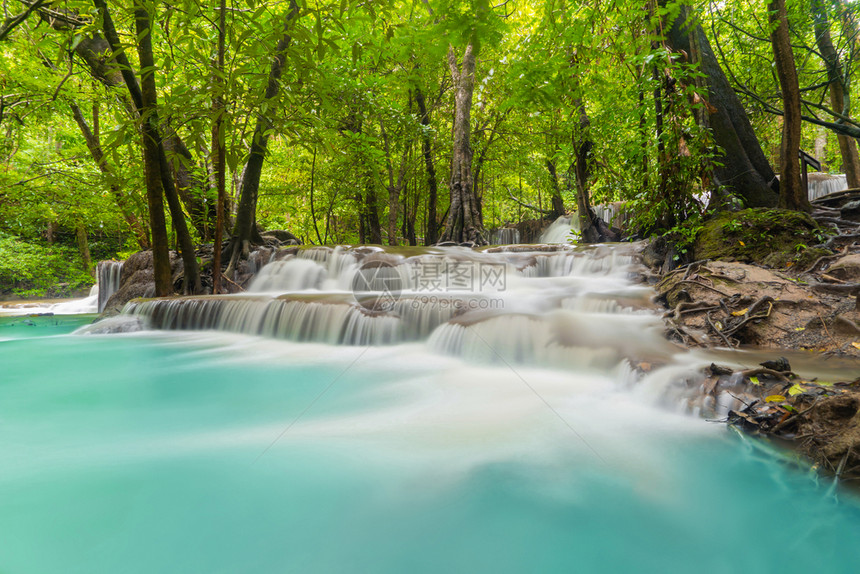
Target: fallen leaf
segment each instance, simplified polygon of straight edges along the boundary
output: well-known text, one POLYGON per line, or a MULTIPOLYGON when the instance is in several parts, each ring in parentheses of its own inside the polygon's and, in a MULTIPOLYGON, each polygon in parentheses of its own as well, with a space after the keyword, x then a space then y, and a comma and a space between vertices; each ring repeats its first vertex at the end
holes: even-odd
POLYGON ((734 316, 740 316, 744 315, 748 312, 749 308, 744 308, 744 309, 730 313, 734 316))
POLYGON ((752 384, 756 385, 760 384, 759 378, 754 376, 749 379, 752 384))
POLYGON ((805 329, 805 327, 798 327, 793 330, 797 331, 804 331, 805 329))
POLYGON ((788 393, 791 396, 795 396, 800 394, 804 392, 805 390, 803 387, 798 384, 794 384, 793 386, 789 388, 788 393))
POLYGON ((765 398, 766 402, 782 402, 786 400, 785 396, 776 394, 775 395, 771 395, 765 398))
POLYGON ((858 349, 860 349, 860 343, 856 342, 851 342, 852 346, 858 349))

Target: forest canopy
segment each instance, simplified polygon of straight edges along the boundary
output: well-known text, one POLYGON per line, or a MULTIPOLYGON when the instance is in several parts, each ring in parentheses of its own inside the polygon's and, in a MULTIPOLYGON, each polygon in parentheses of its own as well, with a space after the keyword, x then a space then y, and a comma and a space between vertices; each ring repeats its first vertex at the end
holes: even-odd
MULTIPOLYGON (((860 128, 851 111, 859 36, 855 3, 840 0, 752 3, 646 1, 388 0, 169 1, 4 1, 0 38, 0 151, 0 253, 5 261, 22 254, 75 260, 74 288, 97 261, 153 247, 163 292, 169 279, 168 248, 180 250, 188 277, 186 291, 200 291, 195 248, 215 242, 227 276, 266 230, 283 230, 303 244, 368 243, 411 245, 491 241, 491 230, 575 212, 582 222, 582 240, 610 239, 614 231, 591 220, 593 205, 624 202, 628 235, 688 234, 709 210, 768 205, 805 209, 792 187, 798 146, 818 158, 829 171, 846 172, 850 187, 860 186, 856 141, 860 128)), ((0 287, 20 294, 39 289, 17 265, 0 264, 0 287)))

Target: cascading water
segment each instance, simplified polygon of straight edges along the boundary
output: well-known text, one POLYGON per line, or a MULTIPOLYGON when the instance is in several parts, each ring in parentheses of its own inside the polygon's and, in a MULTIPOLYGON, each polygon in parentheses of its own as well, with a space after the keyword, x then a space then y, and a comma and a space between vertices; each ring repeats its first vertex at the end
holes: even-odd
POLYGON ((110 298, 119 288, 123 265, 122 261, 105 260, 98 263, 96 276, 98 289, 98 300, 97 311, 100 313, 104 311, 106 303, 110 298))
POLYGON ((547 244, 567 244, 575 242, 572 232, 579 230, 578 224, 578 220, 575 216, 561 216, 554 221, 540 236, 540 243, 547 244))
MULTIPOLYGON (((129 303, 122 317, 157 329, 134 334, 28 338, 39 323, 0 330, 0 421, 0 540, 0 569, 38 573, 77 570, 88 572, 553 572, 730 572, 740 564, 752 570, 820 571, 823 547, 840 549, 828 558, 836 571, 853 571, 859 556, 860 506, 842 496, 838 503, 809 475, 729 435, 724 428, 674 411, 714 412, 731 406, 696 404, 697 368, 716 359, 703 352, 685 352, 665 340, 650 288, 639 281, 636 245, 618 244, 580 249, 565 245, 495 247, 479 251, 462 248, 312 248, 260 256, 261 269, 247 293, 229 296, 159 299, 129 303), (790 561, 760 549, 784 547, 787 530, 760 526, 762 515, 771 523, 791 524, 790 561)), ((105 332, 96 323, 80 333, 105 332)))
POLYGON ((521 241, 521 235, 519 230, 513 227, 501 227, 490 231, 489 236, 489 243, 492 245, 510 245, 519 244, 521 241))
POLYGON ((810 201, 820 198, 835 192, 847 189, 847 180, 845 174, 810 173, 808 176, 808 196, 810 201))

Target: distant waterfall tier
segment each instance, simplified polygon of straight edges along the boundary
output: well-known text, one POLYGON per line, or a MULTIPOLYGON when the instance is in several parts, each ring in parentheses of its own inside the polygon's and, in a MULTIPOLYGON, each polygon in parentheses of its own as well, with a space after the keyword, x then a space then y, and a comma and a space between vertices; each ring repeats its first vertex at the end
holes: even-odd
POLYGON ((98 262, 97 269, 98 301, 98 313, 103 312, 107 302, 114 293, 119 289, 123 265, 123 261, 117 261, 107 260, 98 262))
POLYGON ((810 201, 820 198, 833 193, 847 189, 847 179, 845 174, 837 174, 817 173, 808 174, 808 196, 810 201))
POLYGON ((598 329, 614 321, 605 317, 649 313, 651 289, 628 281, 636 266, 636 246, 629 244, 582 249, 565 246, 513 246, 474 251, 463 248, 310 248, 278 258, 274 253, 243 295, 134 300, 125 307, 122 314, 139 318, 148 328, 176 330, 218 330, 306 342, 346 345, 385 345, 436 338, 431 347, 442 353, 460 353, 448 350, 457 342, 443 342, 452 332, 477 324, 507 326, 511 317, 529 316, 536 321, 530 332, 513 325, 517 332, 504 335, 501 330, 496 336, 529 337, 535 342, 559 337, 559 316, 570 318, 597 314, 598 329))
POLYGON ((574 239, 573 232, 579 230, 579 219, 575 216, 562 216, 556 219, 540 236, 540 242, 548 244, 562 244, 573 243, 574 239))
POLYGON ((489 243, 492 245, 510 245, 519 244, 521 241, 521 235, 519 230, 514 227, 503 227, 494 229, 489 232, 489 243))

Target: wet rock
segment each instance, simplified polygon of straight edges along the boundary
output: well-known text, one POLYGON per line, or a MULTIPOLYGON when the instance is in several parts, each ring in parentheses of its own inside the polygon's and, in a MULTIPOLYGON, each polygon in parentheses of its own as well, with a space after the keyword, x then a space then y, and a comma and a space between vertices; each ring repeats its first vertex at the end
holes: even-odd
POLYGON ((855 221, 860 221, 860 200, 855 200, 847 203, 841 207, 840 212, 841 218, 850 220, 855 221))
POLYGON ((83 335, 97 335, 138 332, 144 330, 144 326, 140 318, 136 316, 118 315, 119 316, 108 317, 76 330, 76 334, 83 335))
POLYGON ((787 358, 781 356, 778 360, 770 360, 760 363, 761 366, 778 372, 790 372, 791 368, 790 364, 787 358))
POLYGON ((301 241, 297 236, 286 230, 268 230, 262 233, 262 238, 270 242, 276 242, 282 245, 302 245, 301 241))
POLYGON ((668 252, 668 245, 666 240, 663 236, 658 236, 648 243, 642 252, 642 260, 644 264, 650 268, 658 268, 662 267, 668 252))
MULTIPOLYGON (((105 304, 104 312, 107 316, 119 313, 127 302, 135 298, 155 296, 155 289, 152 252, 148 250, 135 253, 124 262, 120 279, 120 287, 105 304)), ((181 280, 183 267, 181 259, 175 252, 170 252, 171 268, 174 285, 181 280)))

